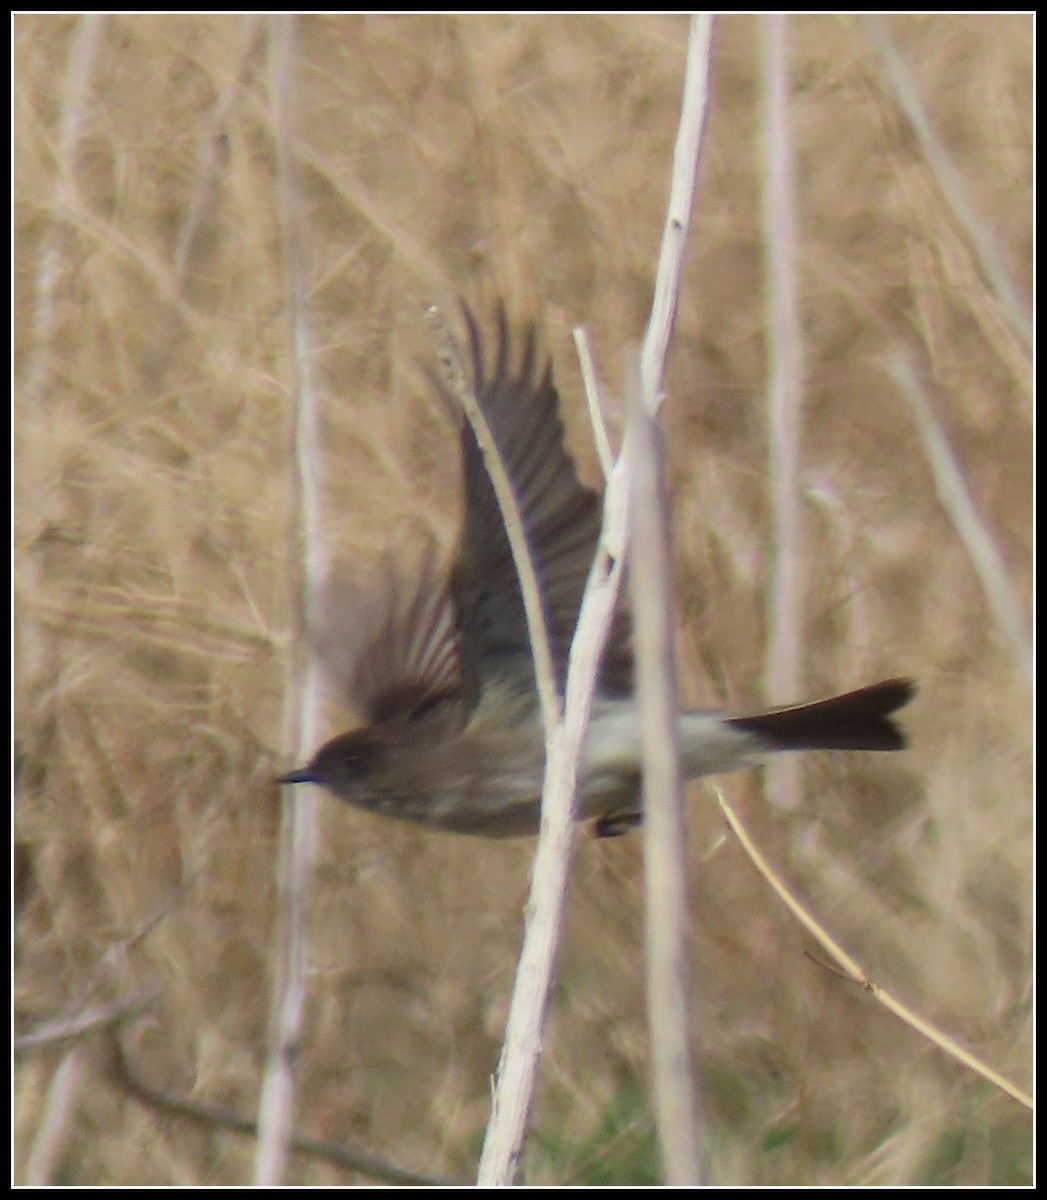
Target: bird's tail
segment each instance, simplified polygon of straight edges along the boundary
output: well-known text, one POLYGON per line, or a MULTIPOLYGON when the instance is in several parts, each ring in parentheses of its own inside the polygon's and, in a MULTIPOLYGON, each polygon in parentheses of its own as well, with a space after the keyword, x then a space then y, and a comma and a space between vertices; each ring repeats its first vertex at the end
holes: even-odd
POLYGON ((914 681, 906 679, 890 679, 858 690, 819 701, 780 707, 753 714, 727 718, 725 723, 737 729, 756 734, 781 750, 837 750, 892 751, 905 748, 906 742, 903 734, 890 715, 908 703, 916 693, 914 681))

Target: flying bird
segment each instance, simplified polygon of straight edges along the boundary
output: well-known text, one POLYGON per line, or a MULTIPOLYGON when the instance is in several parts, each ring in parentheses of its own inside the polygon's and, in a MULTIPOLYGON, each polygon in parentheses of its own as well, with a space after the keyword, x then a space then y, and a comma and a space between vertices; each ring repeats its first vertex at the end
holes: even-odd
MULTIPOLYGON (((446 571, 431 547, 413 562, 390 557, 364 583, 337 576, 326 586, 313 639, 326 671, 363 724, 322 744, 306 766, 279 777, 282 784, 315 783, 359 808, 442 830, 499 838, 537 833, 545 760, 545 741, 522 594, 499 505, 471 426, 464 421, 460 431, 464 518, 453 563, 446 571)), ((496 356, 490 366, 476 318, 465 308, 473 391, 491 429, 515 492, 539 582, 557 683, 563 689, 570 645, 601 526, 602 497, 581 483, 566 447, 551 363, 538 366, 535 328, 528 327, 516 365, 507 317, 500 309, 496 356)), ((905 738, 891 716, 914 696, 914 682, 896 677, 830 698, 751 712, 687 711, 678 716, 683 771, 689 779, 753 767, 781 752, 803 750, 892 751, 905 748, 905 738)), ((593 821, 601 837, 621 833, 642 819, 640 721, 634 698, 630 619, 622 602, 603 656, 580 773, 576 819, 593 821)))

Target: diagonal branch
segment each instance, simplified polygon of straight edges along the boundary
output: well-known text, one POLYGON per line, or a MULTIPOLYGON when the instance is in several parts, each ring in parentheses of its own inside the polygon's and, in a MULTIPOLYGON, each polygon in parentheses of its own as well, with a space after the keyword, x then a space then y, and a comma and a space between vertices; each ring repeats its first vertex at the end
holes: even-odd
MULTIPOLYGON (((626 434, 626 447, 612 471, 605 496, 601 537, 580 609, 569 661, 563 719, 549 741, 538 845, 536 849, 526 927, 497 1076, 491 1119, 487 1129, 478 1175, 478 1186, 504 1186, 512 1183, 520 1155, 532 1099, 559 939, 572 843, 572 816, 582 750, 592 704, 600 657, 613 620, 625 559, 625 531, 628 525, 630 436, 626 434)), ((645 403, 656 411, 664 364, 674 322, 704 122, 711 20, 706 14, 693 20, 682 114, 674 159, 669 209, 655 284, 651 319, 641 361, 645 403)), ((683 848, 677 844, 666 852, 678 858, 683 848)), ((682 1171, 693 1181, 698 1169, 682 1171)), ((649 875, 657 861, 648 858, 649 875)))

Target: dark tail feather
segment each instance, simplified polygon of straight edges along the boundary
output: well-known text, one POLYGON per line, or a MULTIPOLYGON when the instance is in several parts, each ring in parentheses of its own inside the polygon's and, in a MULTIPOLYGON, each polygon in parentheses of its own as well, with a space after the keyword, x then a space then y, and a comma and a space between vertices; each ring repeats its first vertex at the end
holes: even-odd
POLYGON ((749 716, 727 718, 727 724, 760 735, 782 749, 891 751, 906 748, 905 736, 889 716, 913 699, 916 690, 913 680, 891 679, 852 692, 816 702, 782 707, 749 716))

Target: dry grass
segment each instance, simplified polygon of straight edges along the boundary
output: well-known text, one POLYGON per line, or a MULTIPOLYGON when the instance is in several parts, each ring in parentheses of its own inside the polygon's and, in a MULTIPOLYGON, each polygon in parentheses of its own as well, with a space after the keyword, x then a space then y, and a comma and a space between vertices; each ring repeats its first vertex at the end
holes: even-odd
MULTIPOLYGON (((152 1082, 253 1114, 264 1060, 272 931, 284 674, 292 624, 287 326, 264 28, 233 17, 109 17, 99 27, 80 99, 66 83, 77 18, 21 15, 15 21, 15 709, 20 775, 15 824, 36 878, 17 930, 15 1000, 20 1027, 159 985, 163 998, 137 1049, 152 1082)), ((875 52, 851 18, 809 17, 794 21, 794 115, 807 382, 802 436, 804 680, 811 694, 903 672, 921 681, 906 756, 808 761, 805 804, 786 816, 759 802, 758 778, 728 780, 756 835, 840 938, 884 982, 1025 1087, 1030 1080, 1031 729, 1028 687, 938 496, 907 404, 884 367, 899 347, 914 355, 1017 593, 1028 606, 1032 575, 1031 367, 893 98, 875 52)), ((328 463, 326 511, 332 549, 367 554, 429 526, 447 541, 457 518, 454 444, 417 366, 434 357, 423 306, 464 293, 482 310, 501 294, 518 315, 540 314, 584 471, 597 478, 569 327, 588 324, 602 375, 614 387, 648 310, 679 100, 687 22, 677 17, 349 17, 301 19, 298 82, 304 250, 328 463)), ((801 954, 807 943, 729 841, 708 791, 697 787, 690 807, 695 979, 714 1178, 725 1183, 1023 1182, 1031 1168, 1030 1118, 801 954)), ((493 845, 396 827, 328 802, 312 909, 307 1037, 301 1048, 299 1130, 365 1145, 407 1166, 469 1177, 478 1148, 519 939, 531 844, 493 845)), ((667 385, 683 688, 692 703, 755 702, 763 669, 769 566, 758 36, 752 17, 735 17, 716 29, 713 103, 685 293, 667 385)), ((650 1170, 642 963, 641 843, 636 837, 581 847, 526 1176, 533 1181, 636 1180, 650 1170)), ((944 140, 1026 296, 1031 288, 1031 20, 1018 15, 897 18, 890 25, 944 140)), ((241 1183, 251 1177, 251 1143, 150 1114, 113 1087, 100 1053, 65 1072, 67 1125, 47 1170, 61 1183, 241 1183)), ((56 1050, 20 1060, 15 1073, 15 1178, 23 1180, 37 1134, 54 1135, 56 1050)), ((332 1168, 294 1162, 293 1181, 344 1181, 332 1168)))

